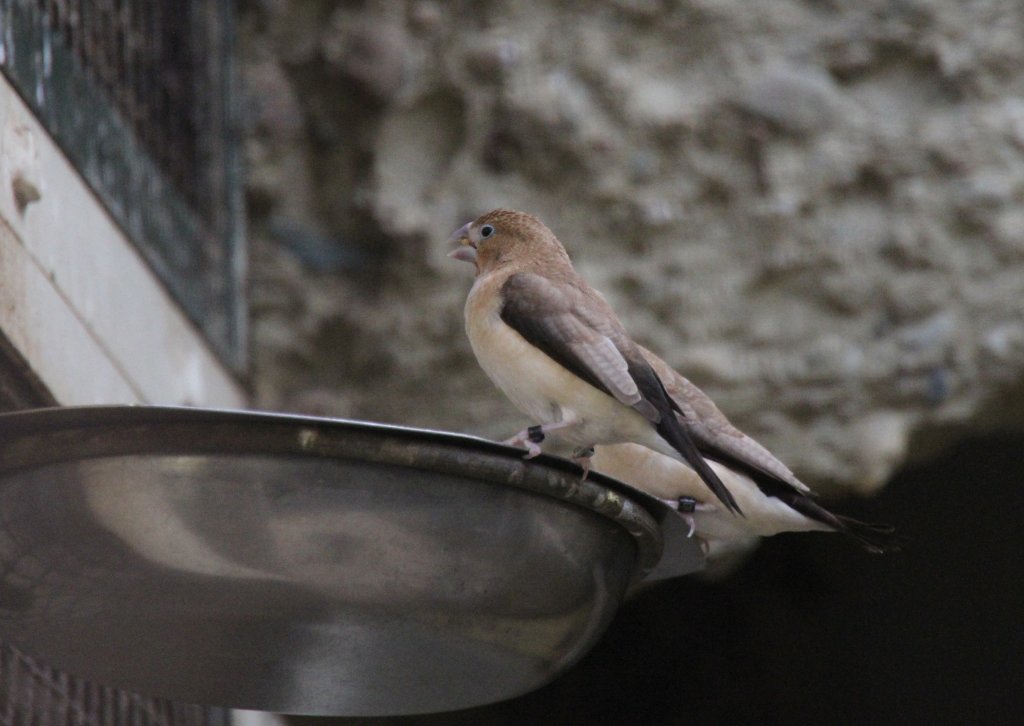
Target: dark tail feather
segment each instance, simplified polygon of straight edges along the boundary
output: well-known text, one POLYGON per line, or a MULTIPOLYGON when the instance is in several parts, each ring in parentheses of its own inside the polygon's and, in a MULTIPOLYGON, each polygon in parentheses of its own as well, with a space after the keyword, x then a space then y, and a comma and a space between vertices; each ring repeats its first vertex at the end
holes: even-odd
POLYGON ((860 544, 866 551, 877 554, 888 552, 899 551, 904 539, 895 533, 895 529, 892 525, 866 523, 858 520, 840 515, 835 515, 838 525, 837 530, 860 544))
POLYGON ((779 498, 794 509, 812 519, 827 525, 840 533, 845 535, 858 543, 867 551, 877 554, 899 550, 902 539, 895 532, 895 528, 887 524, 874 524, 835 514, 820 505, 808 495, 793 490, 783 492, 779 498))
POLYGON ((798 492, 787 492, 781 499, 797 511, 830 527, 860 544, 866 551, 877 554, 899 550, 902 538, 895 533, 893 525, 868 523, 841 515, 835 514, 820 505, 809 496, 798 492))
POLYGON ((899 550, 904 539, 895 533, 895 528, 887 524, 874 524, 835 514, 819 504, 808 494, 797 490, 790 485, 768 476, 761 472, 746 466, 746 473, 751 476, 763 493, 779 499, 795 510, 811 519, 824 524, 857 542, 867 551, 878 554, 899 550))
POLYGON ((673 412, 669 410, 662 413, 661 419, 656 426, 657 431, 672 447, 676 449, 729 511, 742 516, 742 512, 731 493, 698 450, 690 435, 680 426, 673 412))

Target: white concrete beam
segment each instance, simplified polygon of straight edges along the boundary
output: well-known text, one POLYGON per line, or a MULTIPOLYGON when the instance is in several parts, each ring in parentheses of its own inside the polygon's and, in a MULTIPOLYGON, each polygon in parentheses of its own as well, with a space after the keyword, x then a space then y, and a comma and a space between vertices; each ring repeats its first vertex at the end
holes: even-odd
POLYGON ((0 328, 62 405, 129 403, 242 407, 246 402, 245 394, 52 140, 6 80, 0 77, 0 328))

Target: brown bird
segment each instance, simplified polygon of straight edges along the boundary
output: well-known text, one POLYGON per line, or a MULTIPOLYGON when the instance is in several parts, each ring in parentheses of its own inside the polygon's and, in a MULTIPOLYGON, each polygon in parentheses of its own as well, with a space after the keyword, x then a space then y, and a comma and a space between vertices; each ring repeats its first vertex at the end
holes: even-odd
POLYGON ((527 213, 499 209, 490 212, 456 230, 449 240, 460 244, 450 256, 475 264, 476 278, 465 305, 466 330, 473 350, 483 370, 522 412, 537 422, 509 440, 528 449, 527 457, 537 455, 547 434, 554 433, 576 446, 576 458, 587 468, 594 445, 633 442, 685 463, 692 468, 730 513, 742 514, 734 497, 699 452, 691 433, 680 423, 681 407, 668 394, 662 381, 624 329, 605 299, 578 275, 561 243, 539 219, 527 213))
POLYGON ((817 503, 808 487, 762 445, 735 427, 706 394, 649 350, 641 348, 642 354, 663 382, 668 393, 677 406, 680 425, 692 436, 700 452, 734 495, 746 517, 736 518, 708 501, 703 485, 691 471, 674 460, 634 444, 598 446, 592 462, 595 469, 646 491, 681 511, 711 561, 731 551, 745 549, 757 538, 789 531, 833 531, 846 535, 871 552, 881 552, 898 548, 898 542, 891 526, 866 523, 833 513, 817 503))

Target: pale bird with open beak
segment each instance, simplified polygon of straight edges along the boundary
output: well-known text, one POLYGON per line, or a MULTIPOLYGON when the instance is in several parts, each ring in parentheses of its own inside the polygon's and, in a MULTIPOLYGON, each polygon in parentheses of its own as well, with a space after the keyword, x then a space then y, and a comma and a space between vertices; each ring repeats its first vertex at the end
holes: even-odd
POLYGON ((528 457, 537 455, 547 434, 554 433, 577 447, 575 455, 586 471, 594 454, 594 468, 658 497, 678 511, 690 525, 690 534, 699 538, 709 558, 746 548, 755 538, 787 531, 831 531, 843 533, 875 553, 896 547, 891 526, 869 524, 834 514, 817 503, 807 486, 763 446, 736 428, 701 390, 649 351, 632 341, 604 298, 576 273, 564 248, 551 231, 533 215, 496 209, 461 227, 448 240, 458 245, 449 256, 475 264, 476 278, 465 305, 466 330, 473 350, 484 371, 518 408, 536 422, 507 442, 527 447, 528 457))
POLYGON ((485 373, 535 425, 525 428, 508 442, 527 447, 528 457, 537 455, 546 436, 552 432, 576 447, 575 457, 587 471, 594 445, 632 442, 689 465, 727 511, 740 516, 740 506, 698 450, 691 434, 679 423, 680 406, 669 396, 661 379, 629 336, 605 299, 576 273, 562 244, 540 220, 530 214, 500 209, 485 214, 455 231, 449 241, 459 244, 450 256, 475 264, 476 277, 465 306, 466 329, 472 349, 485 373))

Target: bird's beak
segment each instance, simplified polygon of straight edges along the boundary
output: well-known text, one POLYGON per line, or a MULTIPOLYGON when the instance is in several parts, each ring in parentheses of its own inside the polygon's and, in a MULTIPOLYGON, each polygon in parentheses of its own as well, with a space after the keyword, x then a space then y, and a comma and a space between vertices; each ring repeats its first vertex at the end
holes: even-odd
POLYGON ((454 232, 449 238, 449 244, 454 243, 459 246, 447 254, 451 258, 475 264, 477 251, 475 245, 469 240, 469 228, 471 223, 467 223, 454 232))

